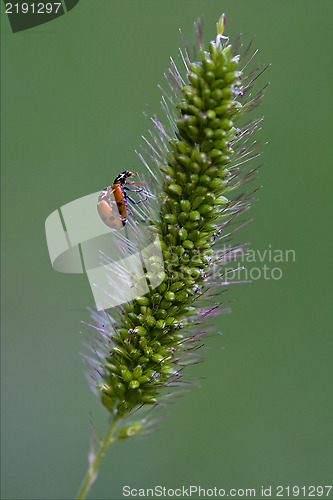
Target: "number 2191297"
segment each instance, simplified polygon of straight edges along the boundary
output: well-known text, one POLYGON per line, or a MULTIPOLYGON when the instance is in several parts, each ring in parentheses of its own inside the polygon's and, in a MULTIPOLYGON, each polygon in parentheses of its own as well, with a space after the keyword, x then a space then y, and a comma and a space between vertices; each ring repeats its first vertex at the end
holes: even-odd
POLYGON ((25 2, 21 3, 15 3, 7 2, 5 5, 7 15, 8 14, 29 14, 27 13, 34 14, 49 14, 53 13, 56 14, 61 6, 61 2, 53 3, 48 2, 48 3, 39 2, 37 3, 32 2, 32 3, 25 2))

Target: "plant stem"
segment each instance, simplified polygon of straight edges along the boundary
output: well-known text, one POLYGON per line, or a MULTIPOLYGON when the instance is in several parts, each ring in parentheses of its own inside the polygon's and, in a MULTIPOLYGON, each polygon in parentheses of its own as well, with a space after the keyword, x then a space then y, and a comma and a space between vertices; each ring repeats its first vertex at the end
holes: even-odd
POLYGON ((86 475, 76 499, 81 500, 85 499, 86 495, 97 477, 99 466, 102 460, 109 445, 118 439, 112 437, 120 417, 115 417, 112 421, 109 429, 104 439, 100 444, 100 447, 98 452, 95 456, 93 460, 90 464, 86 475))

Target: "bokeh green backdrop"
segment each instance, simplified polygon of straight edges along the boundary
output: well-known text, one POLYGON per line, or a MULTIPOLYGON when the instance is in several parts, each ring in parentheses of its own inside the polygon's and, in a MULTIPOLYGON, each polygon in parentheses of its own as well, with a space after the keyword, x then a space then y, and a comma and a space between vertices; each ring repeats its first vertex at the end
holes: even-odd
POLYGON ((297 261, 281 264, 283 275, 280 280, 255 280, 252 284, 234 285, 227 294, 234 311, 217 319, 217 326, 224 334, 210 342, 225 349, 206 350, 206 362, 193 368, 192 375, 201 378, 201 388, 190 391, 160 424, 161 430, 145 438, 119 443, 110 449, 89 498, 122 498, 122 485, 140 488, 162 485, 171 488, 192 485, 226 488, 256 488, 259 496, 261 486, 303 486, 332 484, 332 385, 331 256, 332 106, 332 33, 332 1, 187 1, 81 0, 75 8, 62 17, 36 28, 13 34, 6 16, 2 16, 2 461, 2 499, 72 499, 86 470, 90 433, 90 411, 102 432, 106 427, 106 414, 87 386, 81 352, 80 319, 87 319, 86 307, 93 304, 87 280, 83 275, 55 273, 50 264, 43 225, 47 216, 61 205, 107 186, 119 172, 134 165, 135 170, 143 171, 134 151, 140 145, 147 126, 142 113, 148 105, 159 111, 160 89, 170 56, 176 57, 180 43, 179 26, 187 40, 193 40, 192 21, 204 13, 206 39, 215 35, 215 23, 222 10, 227 14, 227 33, 233 38, 241 31, 260 49, 257 62, 273 64, 260 81, 272 81, 262 105, 253 116, 266 116, 258 140, 268 140, 257 185, 263 185, 251 214, 255 221, 237 233, 237 241, 250 241, 253 249, 295 249, 297 261))

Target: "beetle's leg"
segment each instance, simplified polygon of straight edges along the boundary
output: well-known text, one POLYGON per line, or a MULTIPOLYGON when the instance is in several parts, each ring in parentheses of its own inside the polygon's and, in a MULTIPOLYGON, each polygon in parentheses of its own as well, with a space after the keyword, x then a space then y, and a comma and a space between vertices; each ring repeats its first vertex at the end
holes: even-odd
POLYGON ((147 196, 144 196, 146 197, 141 199, 137 201, 136 201, 128 195, 127 194, 127 198, 131 201, 131 203, 135 204, 135 205, 147 200, 147 196))
POLYGON ((134 181, 126 180, 126 184, 136 185, 139 184, 147 184, 147 181, 134 181))
POLYGON ((124 186, 123 189, 126 189, 124 190, 136 193, 138 192, 142 192, 143 190, 142 188, 138 188, 133 190, 134 189, 129 189, 128 187, 124 186))

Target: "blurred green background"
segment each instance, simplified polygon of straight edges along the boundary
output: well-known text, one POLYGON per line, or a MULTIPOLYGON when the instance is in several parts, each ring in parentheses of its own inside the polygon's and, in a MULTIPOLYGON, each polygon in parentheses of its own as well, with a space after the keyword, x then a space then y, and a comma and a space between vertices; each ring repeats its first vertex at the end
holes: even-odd
MULTIPOLYGON (((160 89, 170 56, 176 57, 180 46, 179 27, 188 41, 193 41, 193 21, 205 14, 205 40, 215 36, 215 23, 222 11, 227 15, 227 34, 233 39, 240 31, 259 48, 258 63, 273 63, 259 83, 271 82, 262 105, 252 116, 266 116, 257 140, 269 143, 264 149, 264 166, 255 185, 263 185, 250 215, 256 220, 237 233, 236 242, 250 242, 253 250, 295 249, 296 262, 275 264, 265 259, 266 266, 282 268, 282 279, 255 279, 252 284, 233 285, 228 293, 233 313, 219 317, 217 326, 224 334, 210 342, 223 348, 206 350, 206 362, 192 368, 191 375, 202 378, 200 389, 193 389, 168 411, 169 417, 160 422, 160 431, 143 438, 116 444, 109 450, 89 498, 100 499, 122 498, 122 487, 145 488, 160 485, 170 488, 193 485, 209 488, 255 488, 259 499, 261 486, 316 486, 332 484, 332 296, 331 234, 332 129, 332 1, 186 1, 81 0, 75 8, 57 20, 14 35, 2 8, 2 383, 2 499, 73 499, 87 467, 91 413, 102 433, 106 430, 107 415, 88 387, 79 351, 83 351, 80 320, 87 319, 86 307, 94 305, 86 276, 56 273, 51 267, 43 227, 48 215, 62 205, 107 186, 119 172, 134 165, 135 171, 144 171, 134 152, 140 145, 147 126, 142 111, 159 111, 160 89)), ((249 266, 263 268, 261 262, 249 266)))

